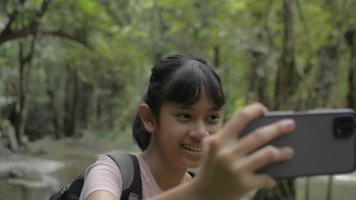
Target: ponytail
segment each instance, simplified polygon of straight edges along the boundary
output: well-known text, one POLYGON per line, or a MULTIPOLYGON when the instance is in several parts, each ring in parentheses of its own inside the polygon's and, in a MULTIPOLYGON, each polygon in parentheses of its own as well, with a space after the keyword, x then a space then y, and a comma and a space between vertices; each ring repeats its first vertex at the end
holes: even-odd
POLYGON ((143 123, 138 113, 137 112, 133 122, 132 129, 134 139, 142 151, 146 150, 149 144, 151 135, 152 134, 148 133, 144 127, 143 123))
MULTIPOLYGON (((150 141, 151 135, 145 128, 140 116, 138 112, 137 112, 133 121, 132 127, 132 131, 133 137, 135 141, 141 150, 142 151, 146 150, 148 146, 150 141)), ((143 96, 142 97, 141 102, 143 102, 147 103, 148 99, 147 89, 146 89, 143 96)))

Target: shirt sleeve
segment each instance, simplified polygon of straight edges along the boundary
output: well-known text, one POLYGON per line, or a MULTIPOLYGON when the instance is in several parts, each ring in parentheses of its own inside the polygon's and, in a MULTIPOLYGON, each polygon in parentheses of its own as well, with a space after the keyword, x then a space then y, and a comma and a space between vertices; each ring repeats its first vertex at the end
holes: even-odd
POLYGON ((122 176, 116 164, 107 156, 103 155, 98 158, 98 160, 87 169, 85 176, 85 180, 83 188, 81 193, 80 200, 84 200, 92 193, 96 191, 102 190, 103 191, 107 191, 113 194, 117 199, 121 199, 122 187, 122 176))

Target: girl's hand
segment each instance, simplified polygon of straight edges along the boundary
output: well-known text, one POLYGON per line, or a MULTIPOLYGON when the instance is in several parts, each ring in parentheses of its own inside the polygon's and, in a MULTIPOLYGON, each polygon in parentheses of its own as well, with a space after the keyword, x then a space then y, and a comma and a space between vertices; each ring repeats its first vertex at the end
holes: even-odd
POLYGON ((291 159, 293 156, 293 151, 290 147, 277 148, 273 146, 266 146, 260 149, 259 148, 274 139, 293 130, 295 126, 294 121, 287 119, 257 129, 247 136, 239 140, 237 138, 240 131, 249 123, 265 113, 267 109, 259 103, 256 103, 248 106, 240 112, 235 115, 230 120, 219 133, 210 136, 204 139, 204 150, 205 154, 202 161, 202 167, 200 173, 193 181, 194 190, 199 197, 204 197, 201 199, 237 199, 248 192, 255 189, 260 188, 270 189, 274 187, 276 183, 270 176, 262 174, 255 174, 257 170, 271 163, 291 159))

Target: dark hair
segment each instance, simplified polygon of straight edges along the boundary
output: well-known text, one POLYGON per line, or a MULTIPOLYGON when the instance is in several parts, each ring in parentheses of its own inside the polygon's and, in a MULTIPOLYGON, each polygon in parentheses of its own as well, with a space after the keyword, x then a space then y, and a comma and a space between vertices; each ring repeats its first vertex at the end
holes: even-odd
MULTIPOLYGON (((182 105, 193 105, 197 100, 198 102, 203 90, 211 102, 219 109, 223 107, 225 103, 225 97, 223 91, 221 82, 219 77, 216 73, 213 68, 207 61, 200 57, 192 55, 172 55, 174 56, 169 56, 159 61, 153 66, 148 86, 142 98, 142 102, 145 102, 150 108, 154 116, 158 119, 160 108, 163 102, 173 102, 182 105)), ((137 113, 133 123, 133 135, 136 142, 142 151, 146 149, 150 140, 150 134, 146 131, 138 114, 137 113)))

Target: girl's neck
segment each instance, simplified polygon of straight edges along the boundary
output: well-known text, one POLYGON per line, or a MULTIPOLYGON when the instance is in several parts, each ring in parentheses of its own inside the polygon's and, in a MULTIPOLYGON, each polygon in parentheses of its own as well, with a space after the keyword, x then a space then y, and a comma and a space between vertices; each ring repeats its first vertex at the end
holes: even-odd
POLYGON ((179 168, 166 161, 161 158, 159 153, 155 152, 151 149, 151 150, 147 149, 147 150, 143 152, 143 158, 148 165, 151 171, 153 176, 161 190, 165 191, 174 187, 182 183, 186 174, 186 170, 188 169, 180 168, 179 168))

